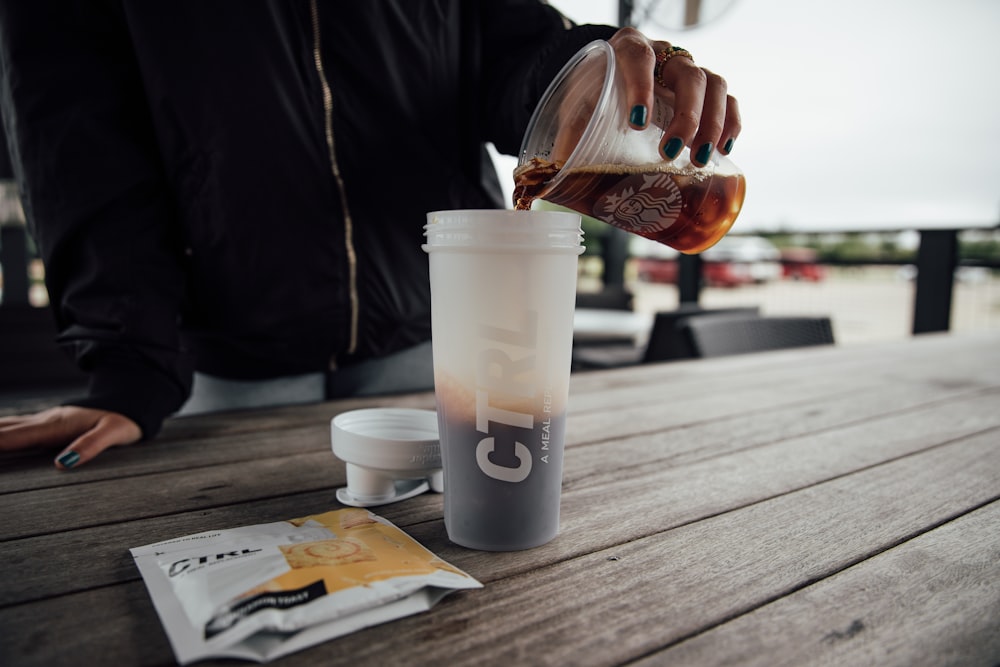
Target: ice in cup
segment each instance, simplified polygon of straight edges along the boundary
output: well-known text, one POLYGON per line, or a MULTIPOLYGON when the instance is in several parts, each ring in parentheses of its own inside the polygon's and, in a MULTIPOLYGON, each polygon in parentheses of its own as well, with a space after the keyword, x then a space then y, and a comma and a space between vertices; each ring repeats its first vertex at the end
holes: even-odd
POLYGON ((622 229, 665 244, 685 253, 698 253, 712 246, 730 230, 742 207, 747 187, 742 172, 731 160, 715 151, 707 166, 697 167, 691 161, 687 146, 676 159, 667 162, 658 146, 672 114, 670 92, 661 88, 657 94, 648 127, 641 131, 630 128, 621 71, 616 65, 613 47, 600 39, 586 46, 571 59, 546 90, 528 125, 515 172, 514 206, 518 209, 529 209, 536 198, 563 206, 622 229))
POLYGON ((570 371, 578 255, 583 251, 579 214, 551 211, 469 210, 428 213, 425 249, 429 255, 435 388, 444 479, 444 521, 450 541, 474 549, 501 551, 531 548, 549 542, 558 533, 566 410, 570 371))

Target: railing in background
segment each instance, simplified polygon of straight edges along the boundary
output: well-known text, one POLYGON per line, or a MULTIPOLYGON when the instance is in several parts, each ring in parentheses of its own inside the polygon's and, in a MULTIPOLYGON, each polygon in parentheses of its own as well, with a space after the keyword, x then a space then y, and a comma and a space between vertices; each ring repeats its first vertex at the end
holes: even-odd
MULTIPOLYGON (((981 267, 995 271, 1000 269, 1000 258, 959 260, 959 234, 964 231, 985 229, 981 227, 943 227, 917 230, 920 241, 914 258, 908 259, 878 257, 870 259, 823 259, 820 263, 831 266, 855 266, 912 265, 916 268, 915 290, 910 331, 915 334, 950 330, 956 270, 960 267, 981 267)), ((624 269, 628 234, 614 228, 602 239, 601 254, 605 268, 603 277, 605 289, 621 290, 626 282, 624 269)), ((683 304, 699 304, 703 285, 704 261, 700 255, 678 255, 677 283, 679 302, 683 304)), ((904 230, 863 230, 867 234, 898 232, 904 230)), ((853 233, 861 230, 851 230, 837 233, 853 233)), ((1000 230, 999 226, 985 230, 1000 230)))

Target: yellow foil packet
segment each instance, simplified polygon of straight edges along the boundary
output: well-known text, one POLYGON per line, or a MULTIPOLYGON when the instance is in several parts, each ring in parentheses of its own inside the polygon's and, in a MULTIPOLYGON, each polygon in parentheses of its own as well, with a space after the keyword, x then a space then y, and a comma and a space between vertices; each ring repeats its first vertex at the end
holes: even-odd
POLYGON ((434 555, 390 522, 366 510, 350 508, 292 520, 202 533, 130 549, 164 626, 178 661, 182 664, 210 657, 232 657, 263 662, 359 629, 428 610, 451 591, 482 587, 478 581, 434 555))

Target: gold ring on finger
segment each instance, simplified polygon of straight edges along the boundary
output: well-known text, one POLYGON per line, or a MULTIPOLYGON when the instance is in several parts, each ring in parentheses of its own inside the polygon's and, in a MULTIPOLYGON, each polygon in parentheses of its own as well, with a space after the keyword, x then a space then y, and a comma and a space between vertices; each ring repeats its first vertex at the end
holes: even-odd
POLYGON ((654 76, 656 81, 662 86, 667 87, 662 77, 662 71, 664 64, 672 58, 677 56, 686 58, 694 62, 693 56, 684 48, 677 46, 671 46, 660 51, 656 55, 654 70, 654 76))

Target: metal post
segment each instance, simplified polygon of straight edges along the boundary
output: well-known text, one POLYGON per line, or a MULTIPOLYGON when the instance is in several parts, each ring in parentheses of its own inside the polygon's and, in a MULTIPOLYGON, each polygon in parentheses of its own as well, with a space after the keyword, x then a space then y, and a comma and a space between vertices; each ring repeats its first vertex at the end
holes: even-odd
POLYGON ((678 258, 678 280, 679 300, 681 304, 697 304, 699 300, 703 259, 700 255, 692 255, 680 254, 678 258))
POLYGON ((631 25, 632 15, 634 4, 634 0, 619 0, 618 7, 618 26, 623 27, 631 25))
POLYGON ((920 230, 920 243, 917 256, 917 270, 912 333, 916 334, 949 330, 954 276, 958 261, 958 230, 920 230))
POLYGON ((628 256, 628 244, 631 235, 627 232, 618 228, 610 227, 607 233, 602 240, 603 276, 603 282, 605 287, 623 288, 625 284, 625 268, 628 256))

